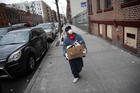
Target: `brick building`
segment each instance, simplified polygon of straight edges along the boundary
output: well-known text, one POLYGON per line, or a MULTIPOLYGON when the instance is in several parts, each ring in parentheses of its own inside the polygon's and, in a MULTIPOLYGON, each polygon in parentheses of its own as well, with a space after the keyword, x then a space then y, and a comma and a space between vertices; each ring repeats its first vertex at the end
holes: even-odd
POLYGON ((52 10, 51 11, 51 15, 52 13, 51 17, 53 18, 51 18, 53 22, 57 22, 57 16, 56 11, 52 10))
POLYGON ((123 47, 135 53, 140 56, 140 0, 87 0, 88 4, 88 11, 89 29, 89 33, 91 33, 95 35, 97 35, 121 47, 123 47))
POLYGON ((7 20, 4 8, 4 5, 2 4, 0 4, 0 27, 3 26, 8 26, 8 20, 7 20))
POLYGON ((22 10, 20 10, 12 8, 6 7, 6 5, 4 4, 0 4, 0 27, 6 27, 10 25, 8 24, 14 25, 12 24, 25 23, 32 23, 32 25, 36 25, 43 22, 42 20, 42 16, 35 14, 31 14, 22 10))

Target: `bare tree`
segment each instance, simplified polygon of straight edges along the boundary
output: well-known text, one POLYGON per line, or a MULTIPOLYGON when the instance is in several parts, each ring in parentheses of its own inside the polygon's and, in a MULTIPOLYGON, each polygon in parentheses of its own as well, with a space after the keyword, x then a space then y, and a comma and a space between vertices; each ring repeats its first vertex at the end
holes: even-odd
POLYGON ((55 0, 57 11, 58 18, 59 24, 59 26, 60 36, 62 32, 62 27, 60 17, 59 9, 58 0, 55 0))

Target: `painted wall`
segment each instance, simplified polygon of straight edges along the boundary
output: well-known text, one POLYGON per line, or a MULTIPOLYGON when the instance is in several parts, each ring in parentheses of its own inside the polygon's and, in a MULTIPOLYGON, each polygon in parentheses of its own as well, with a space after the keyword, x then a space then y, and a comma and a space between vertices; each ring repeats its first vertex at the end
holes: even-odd
POLYGON ((70 0, 71 12, 72 17, 73 17, 87 9, 87 7, 81 7, 81 2, 87 2, 87 0, 70 0))
POLYGON ((138 29, 134 27, 126 27, 124 28, 125 34, 124 43, 129 46, 135 48, 137 48, 137 33, 138 29), (128 37, 127 38, 127 33, 135 35, 135 39, 128 37))

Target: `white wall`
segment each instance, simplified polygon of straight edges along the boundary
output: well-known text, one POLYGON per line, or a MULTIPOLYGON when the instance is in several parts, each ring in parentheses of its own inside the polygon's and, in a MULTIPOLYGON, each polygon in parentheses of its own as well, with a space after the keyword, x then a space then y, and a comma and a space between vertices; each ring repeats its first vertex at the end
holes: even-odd
POLYGON ((71 12, 72 18, 81 12, 87 9, 87 5, 86 7, 81 7, 81 2, 87 2, 87 0, 70 0, 71 10, 71 12))
POLYGON ((131 47, 136 48, 137 48, 137 33, 138 29, 134 27, 126 27, 124 28, 125 32, 125 37, 124 41, 125 39, 124 43, 131 47), (134 39, 127 37, 127 33, 130 33, 135 35, 135 39, 134 39))

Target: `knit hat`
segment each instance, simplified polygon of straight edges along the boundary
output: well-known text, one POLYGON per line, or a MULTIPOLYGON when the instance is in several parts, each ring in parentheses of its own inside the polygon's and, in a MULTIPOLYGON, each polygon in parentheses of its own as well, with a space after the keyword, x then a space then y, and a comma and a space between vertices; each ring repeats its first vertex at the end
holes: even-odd
POLYGON ((67 26, 66 28, 65 26, 65 30, 66 32, 71 29, 71 26, 67 26))

